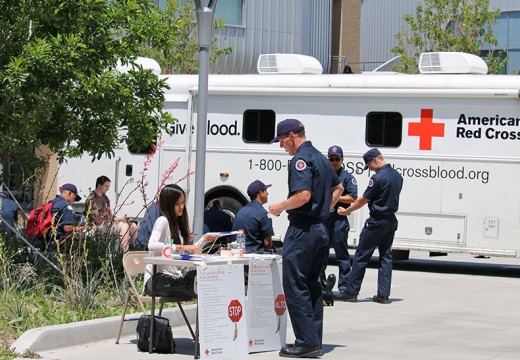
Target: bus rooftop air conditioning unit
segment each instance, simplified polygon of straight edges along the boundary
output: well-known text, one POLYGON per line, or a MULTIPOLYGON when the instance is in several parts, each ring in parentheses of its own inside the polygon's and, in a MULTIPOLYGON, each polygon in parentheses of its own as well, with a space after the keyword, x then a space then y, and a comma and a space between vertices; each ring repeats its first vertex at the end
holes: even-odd
POLYGON ((257 70, 259 74, 321 74, 323 70, 322 66, 318 60, 313 57, 297 54, 260 54, 257 64, 257 70))
POLYGON ((425 74, 443 73, 444 74, 480 74, 484 75, 487 74, 488 69, 484 60, 476 55, 459 52, 431 52, 429 53, 422 53, 419 62, 419 69, 420 73, 425 74))

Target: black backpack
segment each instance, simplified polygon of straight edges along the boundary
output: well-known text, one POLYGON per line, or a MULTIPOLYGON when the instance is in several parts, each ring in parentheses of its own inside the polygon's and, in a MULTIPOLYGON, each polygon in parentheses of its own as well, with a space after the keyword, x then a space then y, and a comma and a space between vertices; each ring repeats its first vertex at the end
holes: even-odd
MULTIPOLYGON (((174 353, 176 345, 168 319, 163 317, 155 316, 154 319, 154 335, 153 352, 158 353, 174 353)), ((139 320, 136 328, 137 334, 137 346, 139 351, 148 352, 149 350, 150 327, 151 323, 151 315, 142 315, 139 320)))

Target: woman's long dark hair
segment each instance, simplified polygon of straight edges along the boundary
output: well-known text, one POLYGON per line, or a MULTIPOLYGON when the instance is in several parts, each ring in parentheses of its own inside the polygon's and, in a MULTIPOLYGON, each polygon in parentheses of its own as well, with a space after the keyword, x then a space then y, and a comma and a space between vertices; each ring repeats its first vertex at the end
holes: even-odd
POLYGON ((168 221, 172 238, 175 244, 188 244, 190 240, 190 234, 187 211, 185 205, 182 216, 176 216, 175 211, 175 205, 179 198, 183 195, 186 201, 186 196, 183 189, 177 185, 166 185, 161 191, 159 197, 159 206, 161 215, 166 217, 168 221), (183 241, 181 242, 179 231, 182 236, 183 241))

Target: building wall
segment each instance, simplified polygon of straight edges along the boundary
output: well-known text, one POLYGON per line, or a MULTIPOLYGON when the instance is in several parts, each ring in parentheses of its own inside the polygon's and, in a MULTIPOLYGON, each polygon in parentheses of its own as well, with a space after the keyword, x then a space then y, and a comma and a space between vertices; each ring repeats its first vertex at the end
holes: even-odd
POLYGON ((218 43, 220 47, 233 46, 233 54, 221 56, 210 68, 210 73, 235 74, 257 73, 256 66, 259 55, 265 53, 294 53, 312 56, 318 59, 322 65, 325 73, 329 72, 330 66, 331 44, 331 24, 332 0, 251 0, 243 2, 243 24, 239 26, 227 26, 217 33, 218 43))
POLYGON ((395 56, 390 49, 397 44, 394 35, 398 33, 404 24, 403 17, 404 14, 414 13, 417 4, 419 0, 396 0, 392 1, 384 0, 361 0, 361 18, 360 41, 360 70, 369 71, 395 56))
MULTIPOLYGON (((362 70, 369 71, 395 56, 390 49, 398 44, 395 36, 405 24, 403 17, 406 14, 415 14, 415 9, 418 3, 424 0, 396 0, 392 1, 384 0, 361 0, 361 25, 360 48, 360 60, 362 70)), ((520 11, 520 0, 490 0, 489 7, 491 9, 500 8, 502 12, 509 11, 520 11)))
POLYGON ((496 8, 497 7, 501 9, 503 11, 520 11, 520 1, 516 0, 490 0, 490 9, 496 8))
POLYGON ((359 52, 360 46, 360 17, 361 5, 360 0, 333 0, 332 19, 332 56, 331 69, 330 73, 341 73, 346 64, 350 65, 354 72, 359 72, 359 60, 360 56, 359 52))

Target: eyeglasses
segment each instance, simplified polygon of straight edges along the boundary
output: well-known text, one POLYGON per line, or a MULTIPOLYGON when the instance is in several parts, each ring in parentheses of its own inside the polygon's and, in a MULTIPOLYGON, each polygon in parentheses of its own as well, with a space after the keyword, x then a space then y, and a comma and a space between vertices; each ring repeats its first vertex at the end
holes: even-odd
POLYGON ((342 158, 338 157, 329 157, 329 161, 332 162, 338 162, 342 160, 342 158))

